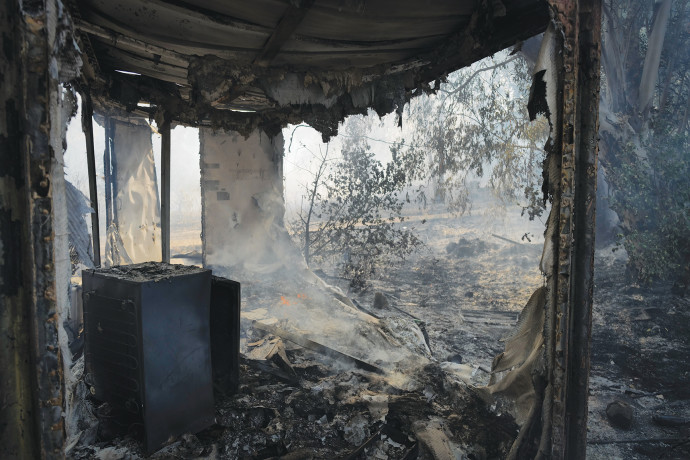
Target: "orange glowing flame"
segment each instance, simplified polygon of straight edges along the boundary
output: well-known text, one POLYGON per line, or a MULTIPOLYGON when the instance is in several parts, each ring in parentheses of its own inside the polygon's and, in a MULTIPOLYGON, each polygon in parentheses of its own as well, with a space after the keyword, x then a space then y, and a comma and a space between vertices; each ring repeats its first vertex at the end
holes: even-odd
MULTIPOLYGON (((281 296, 281 304, 286 305, 291 305, 291 303, 286 296, 282 295, 281 296)), ((297 293, 299 294, 296 294, 297 299, 304 300, 308 298, 307 295, 302 293, 297 293)))

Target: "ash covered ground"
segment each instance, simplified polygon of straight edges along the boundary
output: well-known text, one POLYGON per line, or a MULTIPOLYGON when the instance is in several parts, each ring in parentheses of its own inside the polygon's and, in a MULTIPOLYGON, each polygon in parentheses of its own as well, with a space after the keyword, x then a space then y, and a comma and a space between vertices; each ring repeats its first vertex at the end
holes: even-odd
MULTIPOLYGON (((419 336, 399 345, 407 350, 406 357, 419 355, 418 362, 384 365, 353 345, 347 351, 357 358, 387 368, 385 373, 359 368, 357 363, 311 351, 255 326, 255 318, 287 328, 286 318, 270 318, 270 304, 282 301, 283 285, 269 295, 250 285, 243 293, 243 310, 255 313, 243 321, 241 381, 238 393, 217 399, 216 425, 200 433, 174 439, 152 458, 367 458, 390 459, 413 458, 503 458, 518 430, 509 415, 483 402, 471 387, 488 384, 492 359, 504 349, 501 339, 509 334, 529 296, 544 283, 538 267, 543 241, 543 224, 520 217, 520 208, 504 208, 485 195, 474 200, 472 213, 460 217, 446 212, 440 207, 409 211, 406 225, 416 227, 426 246, 405 261, 380 265, 364 291, 350 291, 347 280, 338 278, 337 261, 316 271, 327 283, 340 287, 361 308, 399 331, 420 327, 431 354, 420 352, 419 336), (531 241, 520 238, 527 233, 531 241)), ((604 459, 690 458, 690 362, 690 301, 671 295, 670 283, 647 289, 626 281, 624 254, 607 248, 597 253, 596 266, 587 458, 604 459), (630 427, 615 426, 606 414, 608 404, 618 401, 631 408, 630 427)), ((93 416, 84 416, 84 430, 69 451, 70 458, 139 458, 145 455, 133 437, 108 432, 107 408, 87 400, 84 387, 77 387, 85 397, 82 409, 93 416)), ((389 345, 406 340, 389 326, 383 332, 389 345)), ((368 322, 362 328, 373 331, 379 324, 368 322)))
MULTIPOLYGON (((492 359, 504 349, 500 339, 510 333, 520 311, 533 291, 543 283, 538 267, 543 242, 541 222, 530 223, 515 209, 503 210, 487 197, 474 201, 474 211, 469 215, 455 217, 440 213, 425 217, 426 223, 412 222, 428 242, 426 249, 402 264, 393 264, 379 272, 366 291, 358 294, 361 304, 373 305, 375 292, 383 292, 391 306, 378 314, 399 314, 398 308, 424 322, 433 356, 440 361, 463 362, 471 367, 472 383, 480 385, 488 383, 492 359), (519 245, 500 240, 495 235, 508 237, 519 245), (520 238, 524 233, 530 234, 531 243, 520 238)), ((625 252, 612 246, 596 251, 595 280, 588 433, 588 458, 605 459, 690 459, 690 299, 671 295, 671 281, 651 287, 640 286, 626 279, 625 252), (618 400, 632 409, 631 426, 617 425, 605 414, 607 407, 618 400)))

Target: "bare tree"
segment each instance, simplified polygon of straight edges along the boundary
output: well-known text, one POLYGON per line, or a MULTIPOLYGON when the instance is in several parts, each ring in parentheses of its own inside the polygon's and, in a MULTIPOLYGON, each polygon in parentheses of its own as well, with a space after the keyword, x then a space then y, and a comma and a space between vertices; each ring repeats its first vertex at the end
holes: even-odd
POLYGON ((302 207, 298 212, 299 226, 301 232, 303 236, 303 252, 306 263, 309 266, 311 262, 311 256, 312 236, 311 232, 312 218, 321 199, 321 194, 319 190, 323 185, 324 176, 326 172, 329 159, 328 156, 330 144, 329 142, 323 152, 319 146, 318 166, 311 182, 306 188, 306 193, 305 197, 307 201, 306 209, 302 207))

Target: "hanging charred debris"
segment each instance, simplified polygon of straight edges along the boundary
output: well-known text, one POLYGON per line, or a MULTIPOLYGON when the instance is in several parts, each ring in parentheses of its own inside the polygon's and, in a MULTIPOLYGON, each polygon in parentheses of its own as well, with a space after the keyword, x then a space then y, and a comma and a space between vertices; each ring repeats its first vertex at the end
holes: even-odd
POLYGON ((0 455, 4 458, 135 458, 140 456, 222 458, 583 458, 585 454, 591 318, 597 147, 601 5, 597 0, 441 1, 258 0, 251 2, 131 0, 10 0, 0 4, 0 103, 0 300, 0 395, 0 455), (396 112, 402 125, 404 105, 414 96, 435 91, 450 72, 544 32, 528 110, 547 115, 551 127, 544 167, 544 199, 552 203, 540 265, 546 283, 534 293, 493 366, 489 386, 473 386, 469 366, 442 366, 431 353, 423 324, 408 315, 382 317, 362 308, 308 270, 300 253, 285 243, 281 129, 289 123, 308 123, 329 139, 345 117, 372 109, 379 115, 396 112), (203 269, 175 268, 170 262, 170 126, 177 124, 200 127, 203 269), (91 260, 82 270, 84 286, 70 289, 71 268, 68 235, 68 195, 62 160, 66 125, 76 111, 76 92, 81 96, 93 211, 105 208, 105 235, 99 235, 98 213, 92 214, 91 260), (92 117, 105 128, 105 203, 97 203, 92 117), (162 136, 162 190, 156 190, 149 120, 155 120, 162 136), (203 279, 198 306, 177 278, 193 275, 203 279), (198 423, 179 425, 176 420, 204 406, 198 423), (130 377, 113 371, 112 360, 134 372, 130 377), (118 399, 115 394, 127 385, 137 397, 118 399), (86 336, 65 324, 78 326, 83 308, 86 336), (122 315, 133 318, 129 334, 122 329, 122 315), (160 293, 133 298, 144 286, 160 293), (243 313, 239 321, 239 284, 228 279, 241 281, 243 313), (183 317, 198 325, 194 332, 184 329, 183 317), (85 356, 79 356, 79 340, 86 338, 85 356), (121 424, 122 407, 134 417, 121 424), (194 388, 194 395, 184 399, 181 388, 194 388))

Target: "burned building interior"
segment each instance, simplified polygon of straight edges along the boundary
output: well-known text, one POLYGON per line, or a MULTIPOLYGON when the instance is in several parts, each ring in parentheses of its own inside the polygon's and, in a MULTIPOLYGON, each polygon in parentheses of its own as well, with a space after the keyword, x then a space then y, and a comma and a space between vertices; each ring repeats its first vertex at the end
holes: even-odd
POLYGON ((598 0, 257 0, 250 2, 162 0, 7 0, 0 5, 2 116, 0 120, 0 297, 2 301, 0 456, 4 458, 243 458, 374 458, 374 452, 386 452, 384 458, 584 458, 586 448, 593 283, 600 56, 601 6, 598 0), (432 357, 422 324, 409 317, 392 320, 372 314, 307 269, 302 254, 290 246, 283 218, 283 127, 306 122, 329 140, 346 117, 372 110, 381 116, 392 113, 404 124, 404 108, 414 97, 435 92, 449 73, 543 33, 534 70, 529 112, 546 116, 550 128, 544 165, 544 199, 551 203, 539 265, 545 282, 533 293, 503 351, 493 362, 490 384, 475 388, 432 357), (171 129, 179 125, 198 127, 200 140, 202 267, 170 264, 171 129), (78 280, 72 279, 69 215, 77 210, 62 162, 67 124, 76 112, 79 96, 89 173, 91 231, 76 250, 84 267, 78 280), (105 130, 105 201, 100 203, 96 190, 94 122, 105 130), (160 197, 152 170, 151 122, 162 136, 160 197))

